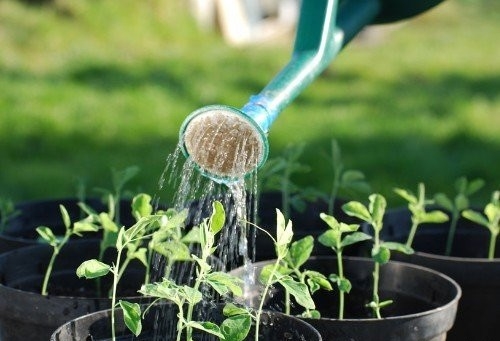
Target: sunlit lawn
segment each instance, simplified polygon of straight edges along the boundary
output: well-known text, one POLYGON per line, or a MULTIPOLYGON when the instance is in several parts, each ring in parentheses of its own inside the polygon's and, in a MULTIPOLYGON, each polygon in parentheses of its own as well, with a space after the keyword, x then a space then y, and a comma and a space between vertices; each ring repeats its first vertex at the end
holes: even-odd
MULTIPOLYGON (((10 0, 0 1, 0 195, 19 201, 50 197, 73 196, 79 179, 85 179, 88 188, 110 187, 110 169, 138 165, 142 171, 132 184, 132 188, 155 192, 168 154, 174 150, 180 125, 187 114, 201 106, 218 103, 241 107, 251 94, 257 93, 288 60, 291 49, 291 40, 269 46, 234 48, 227 46, 217 35, 198 31, 180 1, 57 1, 63 5, 29 6, 10 0)), ((497 38, 500 7, 496 1, 448 1, 417 19, 392 26, 375 39, 359 39, 346 48, 334 63, 281 114, 270 132, 271 157, 278 155, 287 145, 304 142, 307 146, 302 161, 312 169, 295 180, 301 184, 327 190, 331 180, 330 169, 325 159, 332 138, 337 138, 342 149, 345 167, 363 170, 375 190, 393 199, 392 187, 415 187, 419 181, 426 182, 429 192, 450 191, 454 180, 461 175, 484 178, 489 186, 477 199, 486 199, 492 190, 500 188, 500 45, 497 38)))

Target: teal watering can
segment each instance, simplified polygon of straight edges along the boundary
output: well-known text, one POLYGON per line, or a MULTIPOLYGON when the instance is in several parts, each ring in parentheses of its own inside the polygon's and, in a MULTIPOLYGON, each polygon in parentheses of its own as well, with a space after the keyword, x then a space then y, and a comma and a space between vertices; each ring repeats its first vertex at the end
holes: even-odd
POLYGON ((367 25, 392 22, 412 17, 433 7, 444 0, 302 0, 299 22, 297 27, 295 43, 290 61, 268 84, 259 94, 250 97, 249 101, 240 109, 223 105, 212 105, 200 108, 189 115, 182 124, 179 136, 179 142, 184 155, 192 160, 202 173, 216 181, 226 183, 241 179, 257 170, 266 161, 269 150, 267 135, 271 126, 283 109, 293 101, 329 64, 348 43, 367 25))

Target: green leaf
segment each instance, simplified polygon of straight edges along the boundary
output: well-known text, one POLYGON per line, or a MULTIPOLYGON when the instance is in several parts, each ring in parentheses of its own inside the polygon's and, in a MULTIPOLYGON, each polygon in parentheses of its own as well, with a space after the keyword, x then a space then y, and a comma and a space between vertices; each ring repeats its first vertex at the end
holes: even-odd
POLYGON ((338 282, 338 286, 339 290, 343 292, 348 293, 351 291, 352 287, 352 285, 350 281, 346 278, 340 278, 338 282))
POLYGON ((67 230, 68 229, 71 227, 71 220, 68 212, 64 206, 63 205, 59 205, 60 210, 64 224, 67 230))
POLYGON ((404 189, 399 188, 395 188, 394 191, 397 194, 403 198, 407 201, 412 204, 417 204, 418 202, 418 200, 416 196, 412 193, 411 192, 404 189))
POLYGON ((329 291, 333 289, 330 282, 327 279, 325 275, 319 272, 309 270, 304 273, 307 277, 307 283, 309 286, 311 294, 315 292, 321 288, 329 291))
POLYGON ((307 286, 303 283, 295 281, 292 277, 288 276, 283 276, 278 281, 295 299, 298 304, 307 309, 315 309, 315 304, 311 296, 307 286))
POLYGON ((443 193, 439 193, 434 196, 434 201, 440 206, 449 211, 453 211, 454 210, 454 206, 451 200, 443 193))
POLYGON ((317 310, 305 310, 300 316, 304 318, 320 319, 321 317, 321 315, 319 311, 317 310))
POLYGON ((205 332, 216 336, 220 338, 224 339, 224 336, 221 331, 219 327, 219 326, 212 322, 207 321, 203 322, 189 321, 190 322, 186 323, 186 327, 191 327, 205 332))
POLYGON ((369 196, 370 205, 369 203, 369 211, 371 212, 372 220, 372 224, 379 232, 382 228, 382 224, 383 218, 385 211, 387 205, 386 200, 382 195, 378 194, 373 194, 369 196))
POLYGON ((449 218, 447 214, 443 212, 438 210, 436 210, 429 212, 425 212, 420 218, 420 222, 423 223, 441 223, 445 222, 449 220, 449 218))
POLYGON ((261 271, 259 277, 259 281, 265 285, 268 281, 271 275, 273 276, 272 281, 275 282, 277 278, 292 273, 293 270, 287 267, 286 267, 279 265, 275 273, 273 273, 274 265, 275 264, 269 264, 265 266, 264 266, 261 271))
POLYGON ((368 210, 362 203, 355 201, 350 201, 342 206, 343 211, 347 214, 347 215, 356 217, 364 221, 369 222, 373 219, 372 218, 368 210))
POLYGON ((151 202, 151 196, 143 193, 144 194, 139 194, 135 196, 132 200, 132 210, 133 214, 136 218, 137 219, 151 215, 153 211, 153 208, 150 202, 151 202))
POLYGON ((469 196, 475 193, 481 189, 485 184, 485 181, 481 179, 477 178, 471 181, 470 181, 467 187, 466 192, 465 194, 469 196))
POLYGON ((130 331, 136 336, 140 334, 142 330, 141 315, 141 311, 139 303, 131 303, 123 300, 119 300, 119 304, 123 311, 123 316, 125 324, 130 331))
POLYGON ((463 194, 459 193, 455 198, 455 206, 458 211, 461 211, 467 208, 468 208, 469 204, 468 198, 463 194))
POLYGON ((381 247, 387 248, 387 249, 400 252, 407 254, 413 254, 414 252, 414 250, 410 247, 406 246, 405 244, 394 242, 383 242, 379 245, 381 245, 381 247))
POLYGON ((288 246, 292 239, 293 235, 292 223, 290 220, 287 222, 285 221, 285 217, 279 209, 276 209, 277 215, 277 230, 276 249, 277 257, 280 259, 284 259, 288 251, 288 246))
POLYGON ((37 233, 50 245, 55 248, 59 243, 59 242, 57 238, 49 227, 44 226, 40 226, 36 228, 37 233))
POLYGON ((225 319, 221 324, 220 329, 224 337, 224 341, 240 341, 244 340, 247 336, 251 328, 252 322, 251 316, 248 314, 237 315, 231 316, 225 319))
POLYGON ((226 295, 228 292, 232 292, 236 296, 243 296, 242 286, 243 280, 228 273, 220 272, 214 272, 206 275, 206 282, 213 288, 222 296, 226 295))
POLYGON ((158 243, 154 243, 153 250, 170 260, 176 261, 191 260, 191 254, 190 250, 188 246, 182 242, 174 240, 171 240, 158 243))
POLYGON ((318 242, 327 247, 328 247, 332 248, 336 250, 339 245, 338 245, 340 237, 340 232, 335 230, 330 229, 324 232, 320 235, 318 237, 318 242))
POLYGON ((186 285, 184 285, 181 287, 184 294, 185 294, 185 298, 189 303, 194 304, 199 303, 202 299, 203 297, 201 292, 197 290, 186 285))
POLYGON ((363 241, 372 239, 373 238, 369 235, 365 233, 361 232, 354 232, 349 234, 344 237, 341 243, 341 246, 344 247, 363 241))
POLYGON ((108 265, 95 259, 85 261, 77 268, 76 273, 79 278, 83 277, 87 279, 91 279, 101 277, 107 274, 111 271, 111 266, 108 265))
POLYGON ((387 247, 379 246, 381 247, 372 249, 372 259, 376 262, 380 264, 384 264, 388 262, 390 259, 390 251, 387 247))
POLYGON ((465 210, 461 213, 463 217, 472 221, 477 224, 487 227, 489 224, 488 220, 480 213, 473 210, 465 210))
POLYGON ((80 222, 75 222, 73 226, 73 233, 80 235, 83 233, 88 232, 98 232, 100 228, 96 225, 92 223, 83 221, 78 221, 80 222))
POLYGON ((194 243, 200 243, 200 233, 199 228, 200 227, 196 226, 192 228, 181 238, 181 240, 182 242, 187 244, 194 243))
POLYGON ((130 259, 136 259, 140 261, 143 265, 147 267, 148 266, 147 253, 147 248, 143 247, 142 247, 137 250, 135 250, 129 253, 127 253, 127 257, 130 259))
POLYGON ((238 315, 244 314, 248 314, 250 312, 244 307, 239 307, 232 303, 226 303, 223 309, 223 315, 228 317, 238 315))
POLYGON ((212 205, 213 209, 213 212, 210 218, 209 226, 211 231, 214 235, 218 233, 224 227, 225 221, 225 212, 224 207, 221 202, 217 201, 214 201, 212 205))
POLYGON ((292 262, 294 268, 298 268, 304 264, 309 258, 311 254, 314 247, 314 238, 311 236, 307 236, 292 243, 290 247, 289 251, 287 255, 288 259, 292 262))
POLYGON ((99 220, 102 226, 105 231, 114 232, 118 232, 119 228, 113 220, 109 215, 108 213, 103 212, 99 214, 99 220))

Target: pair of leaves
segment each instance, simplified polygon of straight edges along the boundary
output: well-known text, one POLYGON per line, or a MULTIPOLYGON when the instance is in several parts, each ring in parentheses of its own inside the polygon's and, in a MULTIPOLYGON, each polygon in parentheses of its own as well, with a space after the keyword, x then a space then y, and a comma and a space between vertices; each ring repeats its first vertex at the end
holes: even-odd
POLYGON ((376 231, 381 231, 383 224, 383 218, 387 204, 386 199, 382 195, 378 194, 373 194, 369 196, 369 206, 367 207, 361 203, 356 201, 352 201, 347 203, 342 206, 343 211, 347 214, 358 218, 362 220, 371 224, 376 231))
POLYGON ((433 203, 433 201, 426 198, 425 195, 425 187, 423 183, 419 183, 418 188, 418 197, 410 191, 404 189, 398 188, 394 189, 395 193, 405 199, 408 203, 408 207, 412 214, 412 219, 413 223, 417 225, 423 223, 442 223, 448 221, 449 219, 448 215, 443 212, 439 210, 435 210, 428 212, 426 210, 426 206, 433 203))
POLYGON ((318 241, 325 246, 334 249, 335 252, 341 252, 344 247, 366 240, 371 239, 371 236, 361 232, 356 232, 359 228, 359 224, 346 224, 342 222, 338 222, 334 217, 323 213, 320 213, 320 218, 327 223, 330 229, 321 234, 318 238, 318 241), (346 233, 350 233, 344 237, 342 237, 346 233))

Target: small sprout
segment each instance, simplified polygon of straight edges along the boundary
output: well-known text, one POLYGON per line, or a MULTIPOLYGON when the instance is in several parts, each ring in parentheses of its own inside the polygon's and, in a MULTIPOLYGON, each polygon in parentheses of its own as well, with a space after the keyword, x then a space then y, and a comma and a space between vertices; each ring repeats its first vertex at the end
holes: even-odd
POLYGON ((437 193, 434 197, 436 204, 449 211, 451 215, 450 229, 448 233, 445 252, 445 255, 449 256, 452 250, 454 238, 459 217, 461 212, 469 207, 469 197, 481 189, 484 185, 484 181, 478 178, 471 181, 469 181, 464 176, 456 180, 455 185, 456 194, 453 199, 449 198, 445 193, 437 193))
POLYGON ((328 277, 331 282, 337 285, 339 292, 339 319, 344 319, 344 294, 350 292, 352 286, 349 280, 344 275, 342 256, 344 247, 370 239, 372 237, 362 232, 358 232, 359 226, 358 224, 353 224, 351 225, 339 222, 332 216, 322 213, 320 215, 321 219, 327 223, 330 228, 318 237, 318 241, 325 246, 331 248, 336 254, 337 260, 338 274, 330 274, 328 277))
POLYGON ((79 222, 72 224, 70 217, 67 210, 63 205, 59 205, 60 210, 65 229, 65 234, 60 238, 56 237, 51 228, 44 226, 40 226, 35 229, 43 240, 53 248, 53 252, 47 267, 42 285, 41 294, 44 295, 48 295, 48 285, 54 264, 57 257, 61 250, 73 235, 82 236, 83 232, 98 232, 98 227, 94 225, 91 219, 85 219, 79 222))
POLYGON ((328 199, 328 214, 333 216, 334 204, 338 194, 341 189, 348 191, 355 192, 368 193, 370 190, 370 185, 366 180, 364 175, 360 170, 345 169, 342 160, 342 156, 340 147, 337 141, 333 138, 331 145, 331 155, 329 157, 333 172, 333 178, 332 185, 328 199))
POLYGON ((9 222, 16 217, 21 214, 21 211, 16 209, 14 204, 12 200, 6 199, 0 197, 0 232, 3 232, 7 227, 9 222))
POLYGON ((426 210, 426 206, 435 202, 432 200, 426 199, 425 194, 425 186, 423 183, 419 183, 418 188, 418 196, 416 196, 411 192, 405 189, 397 188, 394 191, 403 198, 408 201, 408 207, 412 215, 411 220, 412 224, 408 238, 405 245, 411 248, 418 226, 423 223, 442 223, 449 220, 448 215, 439 210, 435 210, 428 212, 426 210))
POLYGON ((383 228, 383 218, 387 204, 385 198, 379 194, 373 194, 369 196, 369 203, 368 207, 359 202, 353 201, 346 203, 343 207, 344 212, 349 215, 356 217, 370 224, 374 231, 374 243, 371 252, 371 256, 375 263, 375 268, 373 272, 373 289, 372 300, 367 306, 371 308, 377 318, 381 318, 380 309, 391 303, 388 301, 380 301, 378 292, 380 271, 380 266, 386 263, 390 260, 390 250, 401 251, 409 254, 413 252, 412 249, 402 244, 391 242, 384 242, 380 240, 380 233, 383 228))
POLYGON ((480 225, 485 227, 489 230, 490 234, 490 239, 488 251, 488 259, 493 259, 495 254, 496 240, 500 233, 500 191, 494 191, 492 195, 491 200, 484 208, 484 216, 481 214, 473 210, 467 209, 462 212, 463 217, 472 221, 480 225))

